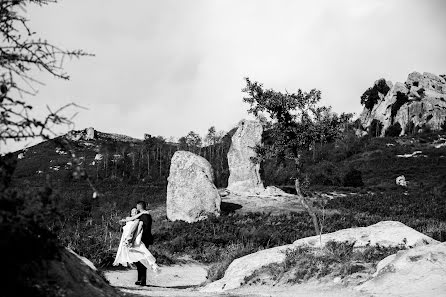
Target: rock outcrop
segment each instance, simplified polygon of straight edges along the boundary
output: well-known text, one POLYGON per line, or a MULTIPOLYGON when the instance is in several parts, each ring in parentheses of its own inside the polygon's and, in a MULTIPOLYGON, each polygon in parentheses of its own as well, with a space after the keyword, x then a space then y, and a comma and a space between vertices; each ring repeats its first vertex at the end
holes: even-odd
POLYGON ((90 127, 85 130, 85 140, 94 140, 95 138, 95 129, 92 127, 90 127))
MULTIPOLYGON (((329 241, 347 242, 355 242, 354 247, 363 247, 369 245, 373 246, 377 245, 384 246, 394 246, 403 245, 406 247, 411 247, 429 244, 435 244, 439 242, 411 228, 400 222, 394 221, 384 221, 365 227, 359 227, 344 229, 335 232, 322 235, 322 245, 329 241)), ((320 247, 320 239, 318 235, 297 240, 293 244, 296 246, 305 245, 316 248, 320 247)))
POLYGON ((92 127, 90 127, 83 130, 73 130, 69 131, 66 135, 66 138, 72 141, 87 140, 94 140, 96 137, 96 132, 94 128, 92 127))
POLYGON ((71 250, 66 248, 61 248, 56 256, 49 259, 44 258, 37 260, 33 263, 17 263, 22 271, 26 269, 26 277, 22 280, 14 280, 16 285, 20 286, 11 287, 10 283, 4 284, 5 278, 2 274, 2 296, 55 296, 78 297, 88 296, 95 297, 118 297, 122 296, 117 289, 113 288, 97 271, 95 267, 90 260, 80 256, 71 250))
POLYGON ((418 296, 446 296, 446 243, 432 245, 420 246, 413 249, 400 251, 397 253, 387 257, 378 263, 377 270, 372 279, 357 287, 359 291, 376 296, 418 296))
POLYGON ((261 144, 263 129, 261 123, 257 121, 243 120, 239 122, 237 130, 233 136, 231 146, 227 155, 230 174, 228 181, 228 190, 235 193, 254 193, 263 191, 264 187, 259 174, 260 164, 252 161, 258 156, 254 150, 255 146, 261 144))
POLYGON ((214 175, 213 170, 210 164, 206 159, 187 151, 176 151, 171 160, 170 173, 168 179, 166 208, 167 208, 167 218, 172 221, 181 220, 191 223, 205 218, 210 214, 219 216, 220 210, 221 198, 214 184, 214 175))
MULTIPOLYGON (((326 242, 331 241, 343 242, 347 241, 355 243, 354 247, 363 247, 368 245, 393 246, 404 245, 407 247, 421 246, 429 244, 438 244, 439 242, 399 222, 393 221, 384 221, 367 227, 362 227, 345 229, 322 235, 322 243, 324 246, 326 242)), ((223 278, 204 287, 202 291, 211 292, 216 292, 239 288, 244 281, 244 279, 260 268, 275 263, 282 263, 285 259, 285 250, 297 248, 296 247, 305 245, 317 249, 320 245, 320 240, 319 235, 300 239, 291 244, 260 251, 234 260, 227 269, 223 278)))
MULTIPOLYGON (((385 82, 389 88, 383 88, 386 90, 390 89, 387 94, 379 93, 379 98, 376 103, 370 108, 365 107, 360 116, 360 121, 362 125, 363 129, 370 129, 376 126, 372 131, 378 131, 379 136, 384 136, 387 130, 393 125, 400 125, 396 131, 401 135, 409 133, 416 132, 420 129, 427 127, 433 130, 440 130, 442 125, 446 122, 446 81, 444 77, 425 72, 421 74, 417 72, 410 73, 405 83, 396 82, 394 86, 390 81, 385 82)), ((375 88, 378 83, 383 80, 379 80, 375 82, 375 88)))

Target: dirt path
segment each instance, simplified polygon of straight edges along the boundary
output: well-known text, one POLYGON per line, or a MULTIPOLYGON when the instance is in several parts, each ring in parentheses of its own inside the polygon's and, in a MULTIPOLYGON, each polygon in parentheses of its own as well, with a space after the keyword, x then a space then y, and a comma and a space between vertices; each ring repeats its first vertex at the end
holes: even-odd
POLYGON ((121 270, 109 271, 105 273, 106 278, 109 280, 110 284, 124 292, 128 296, 148 296, 171 297, 216 297, 220 296, 231 297, 264 297, 268 296, 283 297, 302 297, 306 296, 323 297, 366 297, 367 295, 362 294, 351 289, 345 288, 339 285, 331 284, 312 283, 289 286, 253 286, 245 287, 233 291, 218 293, 208 293, 200 292, 201 286, 206 280, 207 271, 206 266, 198 264, 183 264, 185 265, 163 266, 161 273, 157 276, 148 271, 148 285, 144 287, 134 285, 136 274, 136 270, 121 270))
MULTIPOLYGON (((137 286, 134 283, 136 279, 137 270, 123 270, 109 271, 105 273, 106 278, 108 279, 111 285, 119 289, 125 293, 133 294, 141 296, 196 296, 202 297, 219 296, 213 293, 202 293, 198 291, 200 285, 206 281, 206 275, 207 273, 206 266, 198 264, 184 264, 184 265, 162 266, 160 275, 156 275, 149 270, 147 274, 147 286, 143 287, 137 286)), ((222 296, 230 296, 232 295, 225 294, 222 296)))

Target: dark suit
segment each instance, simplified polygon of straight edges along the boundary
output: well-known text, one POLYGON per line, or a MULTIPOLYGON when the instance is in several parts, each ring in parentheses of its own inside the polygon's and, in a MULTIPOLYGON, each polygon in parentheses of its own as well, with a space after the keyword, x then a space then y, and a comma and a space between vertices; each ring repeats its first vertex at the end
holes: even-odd
MULTIPOLYGON (((144 214, 139 217, 140 222, 143 222, 142 229, 142 236, 141 240, 145 245, 147 248, 151 245, 153 244, 153 236, 151 232, 152 220, 152 218, 150 214, 144 214)), ((146 283, 146 275, 147 269, 142 263, 138 262, 135 263, 138 273, 138 281, 139 281, 144 284, 146 283)))

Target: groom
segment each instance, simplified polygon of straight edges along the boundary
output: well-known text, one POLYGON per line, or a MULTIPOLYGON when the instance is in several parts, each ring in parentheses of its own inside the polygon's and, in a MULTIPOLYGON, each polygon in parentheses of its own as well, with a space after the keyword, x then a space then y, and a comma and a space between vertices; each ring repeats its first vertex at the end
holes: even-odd
MULTIPOLYGON (((153 236, 151 232, 152 218, 150 214, 142 214, 139 218, 140 224, 142 221, 142 229, 143 231, 141 240, 147 248, 153 244, 153 236)), ((140 262, 136 262, 135 264, 137 268, 138 274, 138 280, 134 284, 141 286, 146 286, 146 276, 147 268, 140 262)), ((146 210, 147 204, 143 201, 138 201, 136 207, 139 212, 146 210)))

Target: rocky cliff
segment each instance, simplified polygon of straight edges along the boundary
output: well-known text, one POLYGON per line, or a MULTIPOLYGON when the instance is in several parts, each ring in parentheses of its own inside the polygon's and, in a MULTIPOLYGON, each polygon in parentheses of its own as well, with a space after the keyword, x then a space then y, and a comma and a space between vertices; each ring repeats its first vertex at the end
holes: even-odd
POLYGON ((421 129, 441 130, 446 121, 446 81, 444 75, 439 76, 425 72, 422 74, 414 72, 409 74, 405 83, 396 82, 394 86, 390 81, 382 79, 375 82, 374 86, 366 91, 361 98, 365 107, 359 118, 363 129, 377 136, 383 136, 393 130, 393 134, 405 135, 406 134, 416 132, 421 129))

